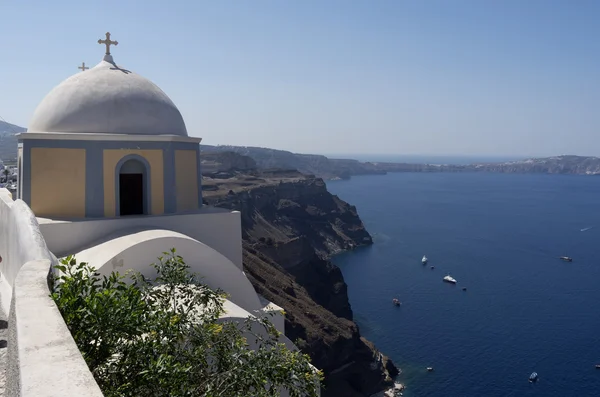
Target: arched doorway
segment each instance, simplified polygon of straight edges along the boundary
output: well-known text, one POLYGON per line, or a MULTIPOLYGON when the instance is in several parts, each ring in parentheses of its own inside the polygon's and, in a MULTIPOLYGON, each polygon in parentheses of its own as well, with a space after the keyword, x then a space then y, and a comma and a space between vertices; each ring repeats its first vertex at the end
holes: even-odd
POLYGON ((131 215, 142 215, 148 213, 147 196, 148 174, 146 164, 135 158, 124 161, 118 170, 118 215, 122 216, 131 215))

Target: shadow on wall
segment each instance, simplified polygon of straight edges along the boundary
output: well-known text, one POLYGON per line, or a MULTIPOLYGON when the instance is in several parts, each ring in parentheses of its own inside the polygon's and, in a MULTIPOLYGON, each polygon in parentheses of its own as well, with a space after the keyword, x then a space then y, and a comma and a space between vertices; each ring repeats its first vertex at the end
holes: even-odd
POLYGON ((90 397, 102 397, 101 392, 78 349, 57 307, 50 297, 48 278, 56 259, 48 249, 40 231, 38 223, 31 209, 21 200, 13 201, 9 192, 5 189, 0 189, 0 255, 3 259, 0 263, 0 299, 3 311, 9 314, 8 324, 2 323, 0 327, 8 327, 6 385, 4 395, 8 397, 48 397, 59 395, 90 397), (61 377, 48 368, 54 369, 59 368, 61 377), (77 382, 65 382, 64 379, 77 379, 77 382))
POLYGON ((0 189, 0 255, 2 259, 0 270, 2 277, 0 289, 0 295, 5 311, 8 312, 13 284, 21 267, 27 262, 35 260, 50 260, 52 264, 57 260, 48 249, 40 231, 36 217, 28 206, 21 200, 13 201, 11 193, 5 189, 0 189))

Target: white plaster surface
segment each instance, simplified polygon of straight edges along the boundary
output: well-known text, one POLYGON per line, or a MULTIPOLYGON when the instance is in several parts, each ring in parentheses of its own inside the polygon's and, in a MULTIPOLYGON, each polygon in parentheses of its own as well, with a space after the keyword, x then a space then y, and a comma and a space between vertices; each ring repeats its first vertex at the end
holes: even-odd
POLYGON ((285 318, 283 314, 284 309, 281 307, 268 300, 259 294, 258 297, 261 303, 262 307, 261 311, 266 315, 276 328, 279 331, 285 335, 285 318))
MULTIPOLYGON (((7 320, 7 316, 3 309, 1 303, 0 306, 0 396, 5 396, 6 374, 7 355, 8 325, 7 320)), ((2 297, 0 294, 0 303, 2 302, 2 297)))
POLYGON ((249 312, 262 310, 262 306, 253 287, 243 272, 228 259, 210 247, 192 238, 177 232, 159 229, 136 231, 126 229, 119 232, 119 235, 108 237, 105 242, 100 242, 88 249, 74 254, 78 262, 86 262, 95 267, 100 275, 108 275, 114 271, 124 274, 127 270, 132 269, 138 271, 147 277, 153 278, 156 274, 154 268, 150 264, 158 262, 157 258, 174 247, 178 253, 190 267, 190 271, 199 275, 204 283, 212 289, 220 289, 227 292, 231 301, 249 312))
POLYGON ((57 307, 51 298, 47 282, 47 277, 51 267, 51 260, 40 260, 26 263, 21 269, 15 280, 9 322, 9 343, 6 396, 39 397, 62 396, 101 397, 101 392, 76 345, 57 307))
MULTIPOLYGON (((5 376, 6 386, 0 374, 0 388, 5 396, 34 397, 59 396, 57 395, 91 397, 102 395, 71 336, 58 309, 50 297, 47 279, 51 265, 56 259, 47 248, 34 215, 27 205, 21 200, 13 201, 9 192, 5 189, 0 189, 0 255, 2 259, 0 266, 0 313, 8 314, 8 329, 0 329, 0 335, 3 345, 0 345, 0 370, 5 376), (3 363, 7 367, 4 372, 3 363)), ((4 327, 6 323, 0 323, 0 328, 4 327)))
POLYGON ((0 264, 0 290, 1 302, 5 313, 9 313, 9 309, 14 281, 21 267, 24 263, 34 260, 46 259, 53 260, 53 255, 48 249, 39 229, 37 220, 30 208, 21 200, 12 201, 10 192, 5 189, 0 189, 0 256, 3 260, 0 264))
POLYGON ((172 230, 183 234, 201 242, 211 247, 233 262, 241 271, 242 267, 241 220, 239 212, 206 206, 200 210, 193 212, 169 215, 147 216, 137 216, 114 218, 71 220, 54 220, 43 218, 38 218, 41 230, 49 250, 58 257, 66 256, 83 250, 92 246, 98 241, 104 241, 106 237, 124 229, 149 228, 172 230))
POLYGON ((110 133, 115 134, 172 135, 187 136, 187 130, 181 114, 169 97, 157 86, 149 80, 128 70, 103 60, 96 66, 84 72, 73 75, 51 90, 38 106, 29 124, 28 132, 110 133))
MULTIPOLYGON (((262 317, 266 314, 264 311, 252 312, 247 311, 230 300, 226 300, 224 304, 225 314, 220 317, 220 321, 231 321, 236 322, 239 324, 243 324, 248 317, 255 317, 258 315, 262 317)), ((279 342, 285 344, 289 350, 297 351, 298 349, 283 333, 279 338, 279 342)), ((267 335, 265 330, 261 325, 255 324, 252 328, 253 332, 260 335, 265 336, 267 335)), ((255 349, 259 346, 250 338, 250 334, 247 334, 248 343, 251 349, 255 349)), ((279 328, 275 328, 279 331, 279 328)))

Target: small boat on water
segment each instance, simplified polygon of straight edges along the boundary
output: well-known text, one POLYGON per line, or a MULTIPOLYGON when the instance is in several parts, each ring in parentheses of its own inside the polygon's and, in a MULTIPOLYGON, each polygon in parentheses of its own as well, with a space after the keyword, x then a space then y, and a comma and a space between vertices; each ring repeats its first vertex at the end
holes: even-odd
POLYGON ((430 267, 431 271, 432 270, 436 268, 433 266, 430 267))
POLYGON ((428 258, 424 255, 422 259, 422 264, 424 265, 428 263, 428 258))
POLYGON ((443 281, 453 284, 455 284, 457 283, 456 279, 455 279, 448 274, 448 275, 443 278, 443 281))
POLYGON ((427 371, 430 372, 434 371, 433 370, 433 367, 427 367, 427 371))
POLYGON ((571 262, 574 260, 571 258, 566 256, 562 256, 558 258, 560 259, 567 262, 571 262))
POLYGON ((400 306, 401 304, 401 303, 397 298, 393 298, 393 300, 392 301, 395 306, 400 306))
POLYGON ((595 367, 596 369, 600 369, 600 364, 596 364, 595 367))
POLYGON ((463 287, 462 290, 465 291, 468 289, 465 287, 463 287))
POLYGON ((529 377, 529 382, 536 382, 538 380, 538 376, 537 372, 532 372, 532 373, 529 377))

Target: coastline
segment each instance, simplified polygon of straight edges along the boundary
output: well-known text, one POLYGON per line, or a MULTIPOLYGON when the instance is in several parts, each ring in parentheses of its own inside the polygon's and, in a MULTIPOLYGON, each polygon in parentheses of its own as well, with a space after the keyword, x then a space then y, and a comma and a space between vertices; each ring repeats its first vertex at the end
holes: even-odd
POLYGON ((328 190, 344 199, 350 199, 374 239, 373 247, 334 258, 344 275, 361 332, 402 366, 402 375, 395 380, 407 386, 404 395, 445 396, 505 395, 508 387, 517 395, 530 395, 529 373, 538 372, 546 381, 536 385, 537 394, 555 397, 571 387, 574 395, 590 395, 600 382, 595 367, 598 351, 589 347, 599 320, 588 316, 584 302, 593 299, 594 281, 600 272, 596 242, 600 232, 600 217, 595 209, 600 185, 594 178, 566 175, 443 174, 413 175, 392 174, 381 178, 353 178, 352 183, 331 183, 328 190), (397 294, 403 304, 399 310, 388 304, 393 294, 397 294), (443 282, 442 277, 449 273, 458 280, 458 287, 443 282), (420 263, 423 254, 427 254, 433 269, 420 263), (570 264, 559 259, 563 254, 575 260, 570 264), (556 315, 565 320, 554 324, 556 315), (434 373, 425 371, 428 366, 434 367, 434 373), (385 189, 387 194, 373 195, 385 189), (528 309, 521 304, 529 301, 528 309))
POLYGON ((402 383, 396 382, 395 382, 393 386, 388 389, 371 395, 370 397, 394 397, 401 396, 404 394, 402 394, 406 387, 402 383))
POLYGON ((332 256, 372 244, 372 239, 356 212, 356 208, 329 192, 323 179, 293 171, 217 171, 213 174, 205 174, 203 182, 206 204, 240 211, 242 218, 243 249, 245 273, 259 294, 285 309, 286 335, 311 357, 314 365, 324 371, 326 378, 322 397, 365 397, 394 386, 393 380, 399 371, 390 360, 362 336, 354 320, 347 293, 347 285, 339 268, 330 260, 332 256))

